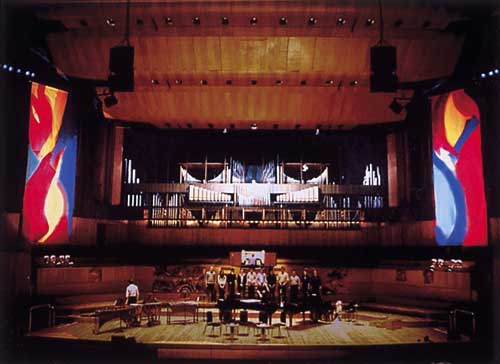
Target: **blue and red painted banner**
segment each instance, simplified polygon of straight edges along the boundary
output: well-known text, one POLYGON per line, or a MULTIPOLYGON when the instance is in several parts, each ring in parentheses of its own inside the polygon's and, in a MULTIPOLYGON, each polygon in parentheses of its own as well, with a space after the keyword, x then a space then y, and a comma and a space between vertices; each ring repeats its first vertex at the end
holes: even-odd
POLYGON ((437 244, 443 246, 455 245, 472 246, 487 246, 487 220, 481 146, 480 115, 476 102, 462 90, 458 90, 432 98, 433 160, 434 194, 435 200, 436 226, 435 231, 437 244))
POLYGON ((33 82, 31 90, 31 100, 29 122, 29 138, 27 172, 23 204, 23 234, 29 241, 39 243, 68 242, 71 231, 71 226, 74 201, 74 191, 76 167, 77 137, 73 121, 71 117, 64 118, 68 95, 66 91, 54 88, 33 82))

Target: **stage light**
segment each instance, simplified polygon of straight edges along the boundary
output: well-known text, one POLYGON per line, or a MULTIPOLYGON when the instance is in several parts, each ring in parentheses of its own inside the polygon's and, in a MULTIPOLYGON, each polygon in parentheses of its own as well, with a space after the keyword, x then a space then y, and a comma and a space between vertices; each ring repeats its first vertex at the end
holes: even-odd
POLYGON ((302 172, 307 172, 309 168, 307 164, 303 164, 302 168, 302 172))
POLYGON ((488 76, 493 76, 494 72, 493 71, 489 71, 488 74, 488 76))
POLYGON ((494 73, 498 75, 499 73, 499 69, 495 69, 494 72, 494 73))
POLYGON ((153 85, 158 85, 159 83, 159 81, 155 79, 152 79, 151 82, 153 85))
POLYGON ((5 70, 7 70, 8 69, 8 65, 6 64, 4 64, 2 68, 5 70))
POLYGON ((366 26, 371 26, 375 24, 375 20, 372 18, 368 18, 366 22, 366 26))
POLYGON ((8 71, 12 72, 14 68, 11 66, 9 66, 8 69, 8 71))
POLYGON ((485 73, 481 73, 480 77, 482 78, 486 78, 486 74, 485 73))
POLYGON ((318 127, 315 132, 316 137, 317 136, 320 135, 320 130, 318 127))
POLYGON ((16 71, 16 73, 20 74, 22 71, 19 67, 16 71))
POLYGON ((222 26, 223 25, 228 25, 229 23, 229 18, 225 16, 224 15, 221 19, 222 26))
POLYGON ((282 85, 283 83, 283 81, 281 80, 276 80, 275 84, 276 82, 276 85, 282 85))
POLYGON ((32 79, 33 78, 35 77, 35 73, 33 71, 31 74, 32 79))
POLYGON ((207 85, 208 83, 208 81, 206 80, 200 80, 200 84, 203 85, 207 85))
POLYGON ((252 17, 250 20, 250 24, 252 25, 256 25, 258 21, 257 18, 258 17, 252 17))
POLYGON ((252 129, 250 130, 257 130, 258 128, 258 127, 256 123, 252 123, 250 128, 252 129))
POLYGON ((25 76, 29 77, 31 73, 29 72, 31 71, 26 71, 25 74, 25 76))
POLYGON ((279 24, 283 26, 286 25, 287 25, 288 21, 286 17, 281 17, 279 21, 279 24))
POLYGON ((315 26, 313 25, 317 24, 317 19, 314 17, 310 17, 308 21, 308 25, 311 26, 315 26))
POLYGON ((194 18, 193 16, 192 23, 195 25, 200 25, 200 18, 196 16, 194 18))
POLYGON ((334 83, 334 81, 332 80, 327 80, 326 79, 325 84, 329 85, 333 85, 334 83))
POLYGON ((222 131, 223 134, 227 134, 228 131, 227 128, 224 128, 222 131))
POLYGON ((173 25, 173 19, 170 17, 166 17, 165 20, 165 24, 169 25, 173 25))
POLYGON ((346 19, 345 19, 341 17, 340 16, 337 20, 337 25, 340 26, 345 25, 346 23, 346 19))
POLYGON ((118 100, 114 94, 108 95, 110 96, 105 97, 104 102, 105 106, 109 108, 117 104, 118 102, 118 100))
POLYGON ((350 82, 350 85, 353 86, 357 86, 358 85, 358 81, 356 80, 354 80, 350 82))
POLYGON ((389 108, 395 113, 400 115, 404 108, 404 106, 399 103, 396 99, 393 99, 393 100, 389 106, 389 108))
POLYGON ((107 18, 106 20, 106 24, 111 27, 115 27, 116 25, 116 24, 113 18, 107 18))
POLYGON ((182 85, 183 81, 179 79, 178 79, 174 81, 176 82, 175 83, 178 85, 182 85))

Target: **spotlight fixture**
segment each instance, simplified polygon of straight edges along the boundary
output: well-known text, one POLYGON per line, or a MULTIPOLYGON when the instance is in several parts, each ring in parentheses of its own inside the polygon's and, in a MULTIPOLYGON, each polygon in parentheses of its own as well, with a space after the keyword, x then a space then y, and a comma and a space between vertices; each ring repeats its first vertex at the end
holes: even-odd
POLYGON ((176 79, 175 82, 177 85, 182 85, 183 81, 180 79, 176 79))
POLYGON ((33 71, 31 74, 32 79, 33 78, 35 77, 35 73, 33 71))
POLYGON ((233 81, 231 80, 226 80, 226 85, 232 85, 233 83, 233 81))
POLYGON ((357 86, 358 85, 358 81, 356 80, 354 80, 350 82, 350 85, 353 86, 357 86))
POLYGON ((342 26, 346 24, 346 19, 341 17, 340 16, 337 20, 337 26, 342 26))
POLYGON ((318 128, 316 128, 315 134, 316 136, 320 135, 320 129, 318 128))
POLYGON ((257 84, 257 80, 252 80, 250 81, 251 85, 256 85, 257 84))
MULTIPOLYGON (((494 72, 493 71, 489 71, 488 74, 488 76, 493 76, 494 72)), ((18 74, 20 70, 18 68, 18 74)))
POLYGON ((257 130, 258 128, 257 124, 256 123, 252 123, 250 129, 253 130, 257 130))
POLYGON ((404 110, 404 106, 398 102, 396 98, 395 97, 389 106, 389 107, 394 113, 399 114, 404 110))
POLYGON ((307 83, 307 81, 305 80, 301 80, 300 83, 301 86, 305 86, 307 83))
POLYGON ((29 77, 30 75, 30 71, 26 71, 25 74, 25 76, 29 77))
POLYGON ((159 83, 160 82, 156 79, 152 79, 151 82, 153 85, 158 85, 159 83))
POLYGON ((307 164, 303 164, 302 167, 302 172, 306 172, 310 169, 309 168, 307 164))
POLYGON ((222 131, 223 134, 227 134, 228 130, 227 128, 224 128, 222 131))
POLYGON ((9 72, 12 72, 14 68, 11 66, 9 66, 8 69, 9 72))
POLYGON ((208 83, 208 81, 204 79, 202 80, 200 80, 200 84, 203 85, 207 85, 208 83))
POLYGON ((250 20, 250 24, 252 25, 256 25, 258 21, 257 18, 258 17, 252 17, 250 20))
POLYGON ((198 16, 194 16, 196 17, 193 17, 192 22, 194 25, 200 25, 200 18, 198 16))
POLYGON ((317 24, 317 19, 314 17, 310 17, 308 21, 308 25, 311 26, 313 26, 317 24))
POLYGON ((166 17, 165 20, 165 24, 170 26, 173 25, 173 19, 170 17, 166 17))
POLYGON ((104 103, 107 108, 111 107, 117 104, 118 103, 118 99, 116 97, 112 92, 111 94, 105 97, 104 99, 104 103))
POLYGON ((372 18, 368 18, 366 21, 366 26, 371 26, 375 24, 375 20, 372 18))
POLYGON ((9 69, 8 68, 8 65, 7 64, 3 64, 2 68, 5 70, 9 69))
POLYGON ((275 81, 276 85, 282 85, 283 83, 283 81, 281 80, 277 80, 275 81))
POLYGON ((480 77, 482 78, 486 78, 486 74, 485 73, 481 73, 480 77))
POLYGON ((227 16, 223 16, 221 19, 222 26, 223 25, 228 25, 229 23, 229 18, 227 16))
POLYGON ((494 73, 498 75, 499 73, 499 69, 498 68, 494 70, 494 73))
POLYGON ((326 80, 325 83, 327 85, 333 85, 334 83, 334 81, 332 80, 326 80))
POLYGON ((283 26, 286 25, 287 25, 288 21, 286 17, 281 17, 279 21, 279 24, 283 26))
MULTIPOLYGON (((20 74, 22 71, 20 68, 17 68, 16 73, 20 74)), ((492 73, 492 72, 491 71, 491 73, 492 73)))
POLYGON ((115 27, 116 25, 116 24, 113 18, 107 18, 106 20, 106 24, 111 27, 115 27))

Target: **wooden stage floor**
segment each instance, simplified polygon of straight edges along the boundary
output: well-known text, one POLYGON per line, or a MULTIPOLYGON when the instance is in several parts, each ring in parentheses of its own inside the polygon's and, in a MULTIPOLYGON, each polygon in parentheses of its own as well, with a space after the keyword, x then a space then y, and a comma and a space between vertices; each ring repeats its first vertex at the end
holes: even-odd
MULTIPOLYGON (((302 318, 294 320, 293 327, 283 329, 283 337, 279 338, 268 335, 269 340, 261 341, 257 331, 249 330, 249 335, 237 335, 232 339, 222 331, 222 336, 210 336, 211 331, 208 327, 204 335, 205 322, 189 323, 185 324, 179 323, 166 324, 166 318, 162 317, 161 325, 149 327, 143 321, 141 326, 119 330, 119 320, 113 320, 103 325, 99 334, 93 334, 94 323, 90 320, 86 322, 76 322, 41 330, 31 333, 30 339, 42 338, 46 340, 53 339, 65 342, 80 341, 98 343, 111 342, 112 336, 123 336, 127 338, 134 338, 136 344, 147 346, 156 350, 158 359, 233 359, 243 358, 247 360, 278 359, 312 359, 331 358, 359 348, 375 347, 428 346, 434 344, 443 344, 448 342, 446 332, 443 327, 439 327, 425 319, 393 314, 379 314, 360 311, 356 322, 341 321, 337 320, 331 323, 302 323, 302 318), (429 337, 427 343, 423 337, 429 337)), ((278 322, 278 318, 273 317, 273 322, 278 322)))

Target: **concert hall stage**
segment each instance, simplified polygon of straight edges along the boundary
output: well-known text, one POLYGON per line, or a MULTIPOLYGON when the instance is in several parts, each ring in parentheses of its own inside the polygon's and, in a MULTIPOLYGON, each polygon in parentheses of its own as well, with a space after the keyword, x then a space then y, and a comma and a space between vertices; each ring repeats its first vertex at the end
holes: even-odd
MULTIPOLYGON (((200 313, 200 321, 193 323, 181 323, 173 321, 169 325, 165 316, 161 316, 161 324, 149 327, 143 321, 140 327, 132 327, 121 330, 117 319, 104 324, 99 334, 93 334, 94 323, 92 317, 82 318, 73 322, 33 332, 27 338, 28 343, 51 348, 55 352, 73 347, 96 348, 120 348, 119 352, 136 349, 147 353, 153 359, 168 360, 172 359, 183 360, 306 360, 311 361, 338 360, 348 362, 353 358, 376 356, 381 359, 385 350, 391 348, 389 358, 417 358, 411 354, 422 355, 439 353, 446 355, 473 342, 464 337, 451 341, 447 340, 446 322, 423 318, 394 314, 359 310, 355 321, 340 321, 312 323, 309 319, 304 323, 300 315, 294 317, 293 327, 282 329, 281 337, 277 337, 277 331, 269 332, 267 340, 262 340, 259 331, 243 330, 232 338, 224 327, 220 337, 218 328, 212 336, 211 327, 207 328, 205 334, 206 323, 200 313)), ((250 321, 256 322, 256 312, 250 312, 250 321)), ((272 323, 279 322, 279 315, 274 314, 272 323)))

